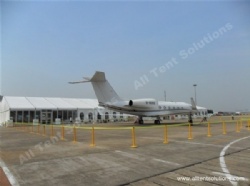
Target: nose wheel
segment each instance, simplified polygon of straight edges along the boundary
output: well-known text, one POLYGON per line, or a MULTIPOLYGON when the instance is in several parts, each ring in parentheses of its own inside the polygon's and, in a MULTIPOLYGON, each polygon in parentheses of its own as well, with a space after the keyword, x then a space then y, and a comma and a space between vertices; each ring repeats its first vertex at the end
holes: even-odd
POLYGON ((156 120, 155 119, 154 124, 160 124, 160 120, 156 120))
POLYGON ((139 124, 144 124, 144 123, 143 119, 139 119, 139 124))
POLYGON ((139 125, 140 124, 144 124, 143 117, 139 117, 138 120, 139 125))

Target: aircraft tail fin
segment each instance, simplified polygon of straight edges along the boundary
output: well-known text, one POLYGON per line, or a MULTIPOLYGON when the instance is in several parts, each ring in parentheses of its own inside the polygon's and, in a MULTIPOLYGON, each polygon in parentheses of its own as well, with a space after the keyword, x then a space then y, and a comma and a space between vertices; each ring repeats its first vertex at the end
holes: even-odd
POLYGON ((99 102, 100 106, 101 105, 108 102, 113 102, 122 101, 122 100, 115 91, 107 80, 105 76, 105 73, 103 72, 96 71, 92 78, 83 77, 87 80, 86 81, 72 82, 69 83, 80 83, 91 82, 97 98, 99 102))
POLYGON ((191 96, 191 100, 192 110, 197 110, 196 104, 193 98, 191 96))

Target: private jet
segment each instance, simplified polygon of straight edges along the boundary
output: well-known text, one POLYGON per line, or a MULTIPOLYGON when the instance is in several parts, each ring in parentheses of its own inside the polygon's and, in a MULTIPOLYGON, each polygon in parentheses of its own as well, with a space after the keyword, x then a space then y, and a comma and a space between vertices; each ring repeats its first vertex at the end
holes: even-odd
POLYGON ((100 106, 116 111, 132 115, 138 116, 138 124, 144 124, 143 117, 154 117, 156 118, 154 122, 156 124, 160 124, 160 116, 174 115, 181 114, 189 115, 189 121, 192 121, 192 114, 198 112, 199 112, 192 97, 191 100, 191 104, 183 102, 173 102, 157 101, 156 99, 150 98, 137 99, 125 100, 120 97, 115 91, 110 84, 106 78, 104 72, 96 71, 94 75, 90 78, 84 77, 84 81, 68 82, 72 84, 90 82, 92 85, 100 106))

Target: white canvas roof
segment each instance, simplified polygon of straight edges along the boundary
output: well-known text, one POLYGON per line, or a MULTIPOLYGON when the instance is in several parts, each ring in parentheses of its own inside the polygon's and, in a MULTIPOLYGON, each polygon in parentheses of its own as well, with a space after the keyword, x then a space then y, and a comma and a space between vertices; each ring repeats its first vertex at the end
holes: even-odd
POLYGON ((35 108, 40 109, 57 109, 57 107, 44 98, 42 97, 29 97, 25 98, 28 99, 35 108))
POLYGON ((30 108, 34 109, 34 106, 24 97, 11 97, 5 96, 4 98, 8 104, 8 105, 11 109, 15 109, 19 110, 24 109, 32 109, 30 108))
POLYGON ((63 109, 76 109, 76 107, 62 99, 63 98, 47 98, 45 99, 54 105, 58 108, 63 109))
POLYGON ((68 98, 64 98, 62 99, 72 105, 78 109, 92 109, 97 107, 99 108, 101 107, 98 107, 98 101, 95 99, 80 99, 74 98, 76 99, 68 98))
POLYGON ((36 109, 38 110, 42 109, 55 110, 66 110, 89 109, 100 108, 102 107, 98 107, 98 101, 95 99, 87 99, 67 98, 54 98, 34 97, 17 97, 5 96, 4 98, 8 104, 8 105, 11 110, 19 110, 23 109, 28 110, 32 110, 36 109))

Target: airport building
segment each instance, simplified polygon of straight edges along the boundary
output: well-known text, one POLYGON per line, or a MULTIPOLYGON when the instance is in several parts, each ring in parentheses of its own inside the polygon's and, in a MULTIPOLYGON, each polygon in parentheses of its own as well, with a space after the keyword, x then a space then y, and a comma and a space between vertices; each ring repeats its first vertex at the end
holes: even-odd
POLYGON ((7 122, 37 123, 49 124, 53 123, 57 124, 64 123, 84 123, 118 121, 127 121, 128 115, 122 113, 109 110, 98 106, 98 101, 95 99, 88 99, 66 98, 57 98, 35 97, 18 97, 4 96, 0 96, 0 124, 7 122))

